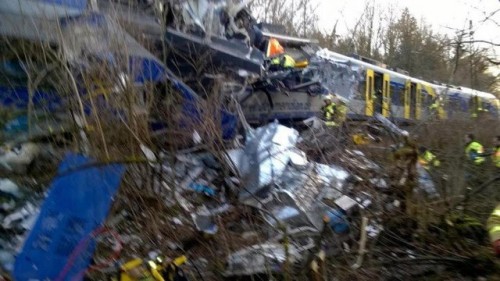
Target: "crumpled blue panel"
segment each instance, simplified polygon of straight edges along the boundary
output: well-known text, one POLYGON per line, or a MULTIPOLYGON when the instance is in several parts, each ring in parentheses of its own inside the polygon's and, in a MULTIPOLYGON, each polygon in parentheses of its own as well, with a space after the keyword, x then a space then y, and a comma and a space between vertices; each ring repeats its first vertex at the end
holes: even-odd
MULTIPOLYGON (((113 197, 117 191, 125 169, 123 165, 110 165, 98 167, 90 167, 91 159, 80 155, 69 154, 63 161, 58 170, 59 177, 55 178, 40 212, 39 216, 20 253, 16 259, 13 274, 16 280, 55 280, 68 263, 68 257, 71 256, 78 244, 89 236, 95 229, 100 227, 107 216, 113 197)), ((76 259, 71 262, 71 268, 62 280, 72 280, 89 265, 95 246, 91 244, 86 247, 82 248, 76 259)))

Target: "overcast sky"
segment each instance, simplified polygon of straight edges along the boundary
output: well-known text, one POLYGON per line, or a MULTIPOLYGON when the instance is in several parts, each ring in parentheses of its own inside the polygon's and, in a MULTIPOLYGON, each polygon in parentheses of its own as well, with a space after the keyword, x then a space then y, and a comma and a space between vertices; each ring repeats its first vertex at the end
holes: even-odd
MULTIPOLYGON (((391 7, 395 7, 399 12, 407 6, 411 13, 419 20, 424 19, 426 23, 432 26, 434 30, 452 35, 456 29, 468 28, 469 24, 469 20, 473 20, 473 27, 475 31, 474 38, 500 43, 500 12, 497 12, 490 20, 484 21, 484 19, 492 13, 500 9, 500 0, 315 0, 318 4, 317 13, 319 17, 320 27, 323 31, 330 31, 337 20, 339 20, 337 29, 342 35, 352 26, 361 15, 367 1, 376 5, 374 6, 384 9, 391 7)), ((500 48, 491 48, 497 58, 500 59, 500 48)))

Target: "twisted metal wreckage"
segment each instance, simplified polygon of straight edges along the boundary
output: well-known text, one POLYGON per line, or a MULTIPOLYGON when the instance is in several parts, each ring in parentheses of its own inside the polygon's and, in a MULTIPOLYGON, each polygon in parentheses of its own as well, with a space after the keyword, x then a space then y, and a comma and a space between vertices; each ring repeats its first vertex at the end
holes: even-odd
MULTIPOLYGON (((205 85, 210 85, 218 74, 224 74, 227 81, 221 89, 241 106, 247 120, 260 123, 275 119, 286 120, 301 120, 316 115, 321 101, 317 96, 342 87, 344 93, 356 94, 357 74, 355 69, 317 54, 318 48, 311 40, 286 36, 280 27, 257 22, 246 7, 249 1, 203 0, 137 1, 137 6, 130 8, 128 1, 91 1, 81 0, 53 1, 15 0, 0 3, 0 31, 5 38, 58 46, 70 72, 77 74, 89 67, 89 57, 116 64, 118 76, 139 87, 147 83, 171 83, 183 96, 182 106, 185 118, 200 119, 200 107, 192 104, 203 104, 203 90, 193 79, 200 75, 205 85), (266 53, 271 38, 277 39, 296 59, 308 62, 301 68, 272 70, 266 53), (210 62, 210 67, 201 71, 190 60, 202 55, 210 62), (153 43, 149 50, 138 43, 137 38, 153 43), (174 51, 166 53, 162 48, 174 51)), ((348 161, 357 165, 357 170, 349 171, 342 166, 321 164, 310 160, 297 146, 302 140, 297 131, 274 122, 255 129, 247 128, 245 145, 224 151, 225 158, 217 160, 208 153, 176 154, 174 164, 142 147, 151 166, 174 179, 173 183, 161 183, 171 192, 166 204, 179 204, 192 218, 192 223, 199 231, 214 234, 218 231, 215 218, 234 207, 227 198, 236 194, 237 201, 259 212, 267 226, 261 234, 267 241, 229 255, 225 276, 234 276, 281 271, 284 262, 305 263, 319 246, 332 256, 343 250, 342 242, 359 236, 373 238, 382 228, 377 221, 360 220, 365 209, 373 207, 371 194, 353 188, 360 184, 370 184, 376 191, 389 188, 384 177, 368 179, 363 177, 364 170, 383 175, 382 169, 359 151, 346 150, 348 161), (188 199, 193 196, 208 197, 207 204, 197 206, 188 199), (333 230, 321 245, 315 242, 326 228, 333 230), (221 165, 230 167, 233 177, 226 177, 221 173, 221 165), (285 247, 282 241, 286 235, 290 243, 285 247), (324 215, 330 219, 325 225, 324 215)), ((81 156, 68 155, 57 172, 64 175, 55 179, 46 197, 42 195, 35 196, 28 190, 7 179, 0 181, 2 233, 0 247, 0 260, 3 269, 13 273, 16 280, 81 278, 89 264, 95 245, 89 246, 80 260, 68 268, 68 261, 89 235, 104 222, 124 169, 123 165, 109 166, 106 170, 65 173, 92 160, 81 156), (97 180, 107 188, 94 188, 92 196, 85 196, 87 179, 97 180), (82 213, 80 208, 90 205, 98 206, 82 213), (65 186, 75 186, 69 191, 65 186)), ((69 117, 60 110, 68 101, 51 90, 34 92, 26 88, 26 65, 18 58, 4 58, 1 68, 3 80, 18 81, 17 85, 0 89, 2 105, 13 110, 42 107, 56 113, 38 122, 20 116, 6 123, 2 136, 12 144, 0 157, 0 162, 8 173, 19 173, 38 158, 51 157, 53 148, 27 142, 31 137, 54 134, 67 130, 76 121, 81 127, 90 109, 82 103, 80 113, 69 117)), ((236 134, 238 112, 220 110, 224 139, 232 139, 236 134)), ((431 196, 436 192, 424 169, 420 169, 421 183, 431 196)), ((400 133, 399 129, 382 117, 381 121, 394 133, 400 133)), ((169 126, 161 120, 152 120, 155 129, 169 126)), ((75 93, 83 96, 88 94, 75 83, 75 93)), ((363 246, 359 246, 360 259, 363 254, 363 246)))

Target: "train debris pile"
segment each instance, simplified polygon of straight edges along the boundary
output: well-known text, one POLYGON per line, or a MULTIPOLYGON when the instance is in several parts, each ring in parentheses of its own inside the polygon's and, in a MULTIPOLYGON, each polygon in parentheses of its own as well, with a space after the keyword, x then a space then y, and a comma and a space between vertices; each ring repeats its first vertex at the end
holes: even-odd
MULTIPOLYGON (((193 253, 188 257, 199 262, 227 255, 228 263, 222 276, 233 276, 263 274, 283 274, 283 266, 287 263, 295 270, 302 269, 316 251, 325 251, 328 257, 332 257, 345 254, 344 245, 350 245, 352 252, 367 241, 358 241, 364 232, 372 241, 383 229, 383 216, 374 215, 380 207, 384 210, 397 210, 393 203, 393 197, 384 194, 389 188, 390 178, 373 178, 381 172, 381 167, 368 159, 360 151, 348 149, 334 164, 322 164, 313 161, 296 146, 304 141, 296 130, 285 127, 275 122, 248 132, 244 145, 216 153, 206 151, 170 154, 166 150, 158 154, 142 145, 142 151, 153 172, 160 176, 153 179, 152 191, 162 205, 158 210, 174 210, 178 206, 177 211, 160 214, 169 229, 156 234, 163 245, 147 243, 149 232, 144 231, 147 225, 131 227, 131 223, 142 224, 129 216, 137 212, 145 212, 124 191, 117 194, 117 205, 121 207, 108 218, 106 225, 116 229, 129 243, 130 249, 124 250, 124 256, 145 251, 158 250, 173 255, 183 249, 193 253), (228 234, 237 237, 238 243, 230 245, 233 250, 213 249, 202 241, 227 234, 228 228, 234 228, 228 234), (241 212, 251 214, 250 220, 242 219, 241 212)), ((32 218, 36 213, 41 201, 32 199, 17 213, 8 203, 3 205, 12 214, 3 218, 4 227, 11 225, 14 219, 23 230, 5 238, 18 243, 16 251, 12 246, 4 249, 3 267, 12 271, 13 258, 30 227, 20 219, 32 218)), ((134 182, 124 189, 146 187, 149 179, 136 171, 131 166, 129 174, 134 176, 134 182)), ((18 189, 6 179, 1 191, 17 201, 20 195, 18 189)), ((209 262, 203 266, 207 270, 213 265, 209 262)), ((113 268, 113 264, 107 264, 109 270, 113 268)))
MULTIPOLYGON (((44 279, 59 280, 101 280, 120 276, 121 280, 138 280, 144 276, 160 280, 213 280, 279 276, 292 280, 324 280, 333 276, 352 277, 352 272, 383 275, 388 278, 406 278, 444 271, 445 266, 470 264, 469 258, 484 249, 484 233, 477 222, 447 206, 461 201, 446 196, 447 188, 439 184, 447 178, 418 164, 417 139, 387 118, 387 105, 371 110, 363 98, 364 69, 342 56, 320 48, 311 40, 288 36, 283 27, 257 22, 246 5, 251 1, 225 0, 134 1, 89 1, 81 0, 53 9, 54 1, 40 1, 41 8, 27 17, 19 7, 0 4, 0 14, 9 20, 0 26, 1 35, 27 42, 37 55, 10 60, 0 66, 0 72, 7 81, 18 83, 11 92, 0 87, 1 114, 7 112, 0 138, 0 276, 12 276, 20 280, 44 279), (336 92, 335 100, 345 111, 335 127, 328 127, 318 116, 324 94, 336 92), (414 266, 409 272, 391 271, 398 259, 414 266), (449 259, 435 261, 434 253, 451 255, 449 259), (37 44, 55 48, 38 53, 37 44), (32 89, 35 82, 48 92, 32 89)), ((406 107, 401 104, 393 106, 402 115, 406 107)))

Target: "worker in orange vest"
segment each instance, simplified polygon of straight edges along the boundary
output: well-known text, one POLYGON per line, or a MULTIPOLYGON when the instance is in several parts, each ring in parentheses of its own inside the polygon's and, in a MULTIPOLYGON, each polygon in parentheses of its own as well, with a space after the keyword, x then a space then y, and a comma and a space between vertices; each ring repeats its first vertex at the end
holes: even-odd
POLYGON ((295 66, 295 60, 290 56, 286 54, 285 55, 285 50, 276 38, 270 38, 268 48, 266 54, 271 60, 271 68, 274 69, 285 69, 294 68, 295 66))

